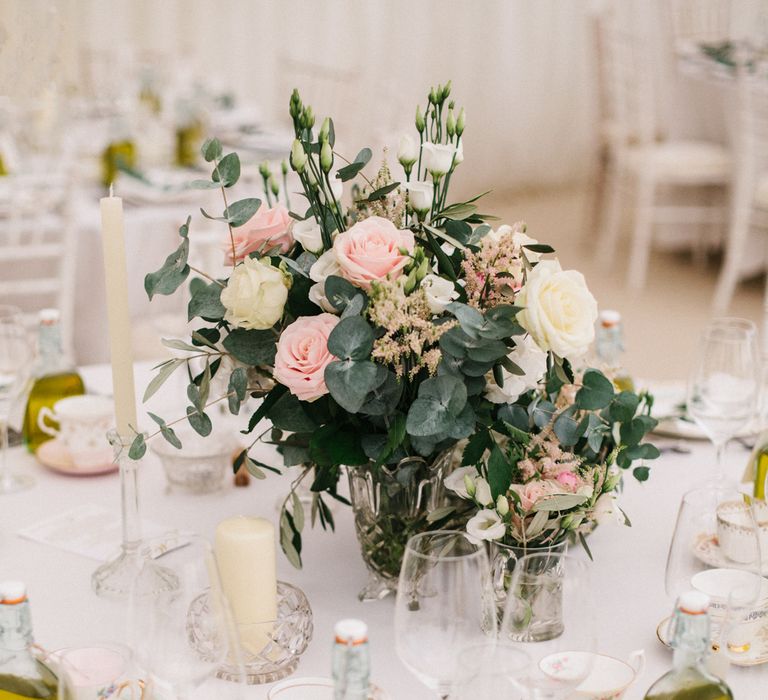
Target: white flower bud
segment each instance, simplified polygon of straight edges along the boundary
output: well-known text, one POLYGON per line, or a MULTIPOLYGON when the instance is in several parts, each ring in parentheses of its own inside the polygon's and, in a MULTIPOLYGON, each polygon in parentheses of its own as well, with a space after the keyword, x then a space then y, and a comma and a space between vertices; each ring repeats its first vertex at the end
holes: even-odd
POLYGON ((413 165, 418 159, 419 149, 411 135, 405 134, 400 139, 397 158, 401 165, 405 168, 413 165))
POLYGON ((299 140, 295 139, 291 148, 290 161, 291 166, 296 172, 301 173, 304 171, 308 158, 303 146, 299 140))
POLYGON ((496 510, 502 517, 506 516, 509 512, 509 504, 507 498, 503 495, 500 494, 497 499, 496 504, 496 510))

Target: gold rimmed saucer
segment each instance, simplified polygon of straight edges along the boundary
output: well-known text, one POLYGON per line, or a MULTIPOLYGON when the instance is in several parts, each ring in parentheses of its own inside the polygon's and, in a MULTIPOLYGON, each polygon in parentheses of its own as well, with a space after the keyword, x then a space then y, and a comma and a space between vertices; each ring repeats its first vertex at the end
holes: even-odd
MULTIPOLYGON (((744 652, 734 654, 735 650, 731 650, 732 652, 728 657, 730 661, 733 665, 746 667, 759 665, 768 663, 768 626, 764 626, 756 636, 754 640, 744 652)), ((672 619, 672 615, 663 619, 658 625, 656 629, 656 634, 659 641, 668 648, 671 648, 671 640, 669 636, 669 626, 672 619)), ((717 629, 713 624, 713 636, 717 637, 717 629)), ((713 651, 718 652, 719 648, 713 644, 713 651)))
MULTIPOLYGON (((693 555, 702 562, 714 568, 725 568, 749 570, 750 566, 731 560, 725 555, 720 546, 717 536, 712 534, 701 534, 697 538, 692 548, 693 555)), ((768 562, 763 562, 762 569, 762 574, 768 577, 768 562)))

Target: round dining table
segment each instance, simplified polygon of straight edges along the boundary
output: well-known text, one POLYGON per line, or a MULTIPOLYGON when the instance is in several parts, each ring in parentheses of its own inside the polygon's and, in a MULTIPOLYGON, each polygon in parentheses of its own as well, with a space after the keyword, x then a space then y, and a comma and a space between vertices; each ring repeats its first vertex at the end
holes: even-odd
MULTIPOLYGON (((658 440, 663 457, 653 462, 649 480, 641 484, 627 474, 620 503, 633 525, 614 523, 600 525, 588 540, 593 557, 592 572, 598 600, 597 627, 599 652, 624 660, 638 648, 645 651, 646 667, 623 698, 639 700, 653 681, 670 668, 673 654, 658 641, 656 630, 659 622, 671 614, 673 602, 665 593, 664 578, 667 553, 681 496, 710 473, 715 450, 707 442, 658 440)), ((19 531, 73 508, 94 504, 113 510, 117 518, 120 511, 120 487, 117 473, 94 477, 72 477, 49 471, 22 447, 14 447, 9 455, 12 468, 33 473, 36 483, 32 490, 0 496, 0 579, 18 579, 27 583, 36 642, 45 649, 126 639, 128 604, 100 599, 91 590, 91 576, 99 561, 19 536, 19 531)), ((334 623, 344 617, 362 618, 369 626, 372 679, 393 700, 432 700, 436 697, 409 672, 396 655, 393 598, 362 604, 356 596, 368 576, 359 552, 350 509, 340 504, 335 508, 336 532, 305 528, 302 570, 296 570, 278 550, 278 578, 300 587, 306 593, 313 611, 314 635, 293 676, 330 676, 334 623)), ((235 515, 261 516, 278 523, 278 504, 287 491, 289 475, 270 475, 264 480, 252 480, 248 487, 235 487, 230 476, 220 492, 200 494, 169 490, 158 458, 149 450, 141 465, 140 500, 141 516, 172 529, 191 530, 212 541, 217 522, 235 515)), ((727 678, 737 700, 757 700, 768 697, 768 665, 729 668, 727 678)), ((267 698, 268 685, 242 687, 211 678, 195 692, 194 699, 267 698)), ((183 390, 180 379, 169 383, 145 405, 168 420, 183 415, 183 390)), ((105 394, 112 392, 109 366, 92 366, 81 369, 89 392, 105 394)), ((730 477, 739 478, 750 454, 739 444, 732 445, 726 459, 730 477)), ((143 389, 151 376, 149 365, 139 364, 136 371, 137 385, 143 389)), ((276 465, 280 462, 268 445, 257 449, 258 458, 276 465)), ((577 557, 587 557, 581 547, 571 548, 577 557)))

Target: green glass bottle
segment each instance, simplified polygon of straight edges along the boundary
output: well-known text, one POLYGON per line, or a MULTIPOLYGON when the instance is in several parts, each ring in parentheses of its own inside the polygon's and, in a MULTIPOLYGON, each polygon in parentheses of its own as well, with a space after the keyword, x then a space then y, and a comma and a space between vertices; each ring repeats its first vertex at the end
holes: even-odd
POLYGON ((31 649, 33 638, 30 610, 24 584, 20 582, 7 581, 0 583, 0 700, 34 700, 45 699, 56 700, 58 692, 58 683, 56 677, 49 668, 33 656, 31 649))
POLYGON ((23 432, 24 441, 29 451, 35 453, 42 443, 53 438, 44 432, 38 426, 38 414, 43 406, 50 408, 59 400, 68 396, 84 394, 85 390, 82 378, 67 360, 62 350, 58 309, 45 309, 40 312, 40 319, 38 341, 38 356, 34 372, 35 380, 30 392, 24 417, 23 432))
POLYGON ((710 625, 708 613, 709 600, 707 596, 699 592, 691 591, 680 595, 671 625, 672 645, 674 651, 673 668, 654 683, 644 696, 645 700, 733 700, 733 694, 724 681, 708 672, 705 665, 710 646, 710 625))

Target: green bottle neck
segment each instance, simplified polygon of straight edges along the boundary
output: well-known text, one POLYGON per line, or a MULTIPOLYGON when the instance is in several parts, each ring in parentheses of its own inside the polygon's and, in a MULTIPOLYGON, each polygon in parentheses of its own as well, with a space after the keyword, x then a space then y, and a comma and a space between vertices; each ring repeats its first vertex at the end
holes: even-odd
POLYGON ((705 669, 705 663, 709 648, 710 625, 708 614, 692 614, 678 609, 673 620, 674 630, 672 645, 674 650, 673 661, 673 667, 677 670, 689 668, 705 669))

